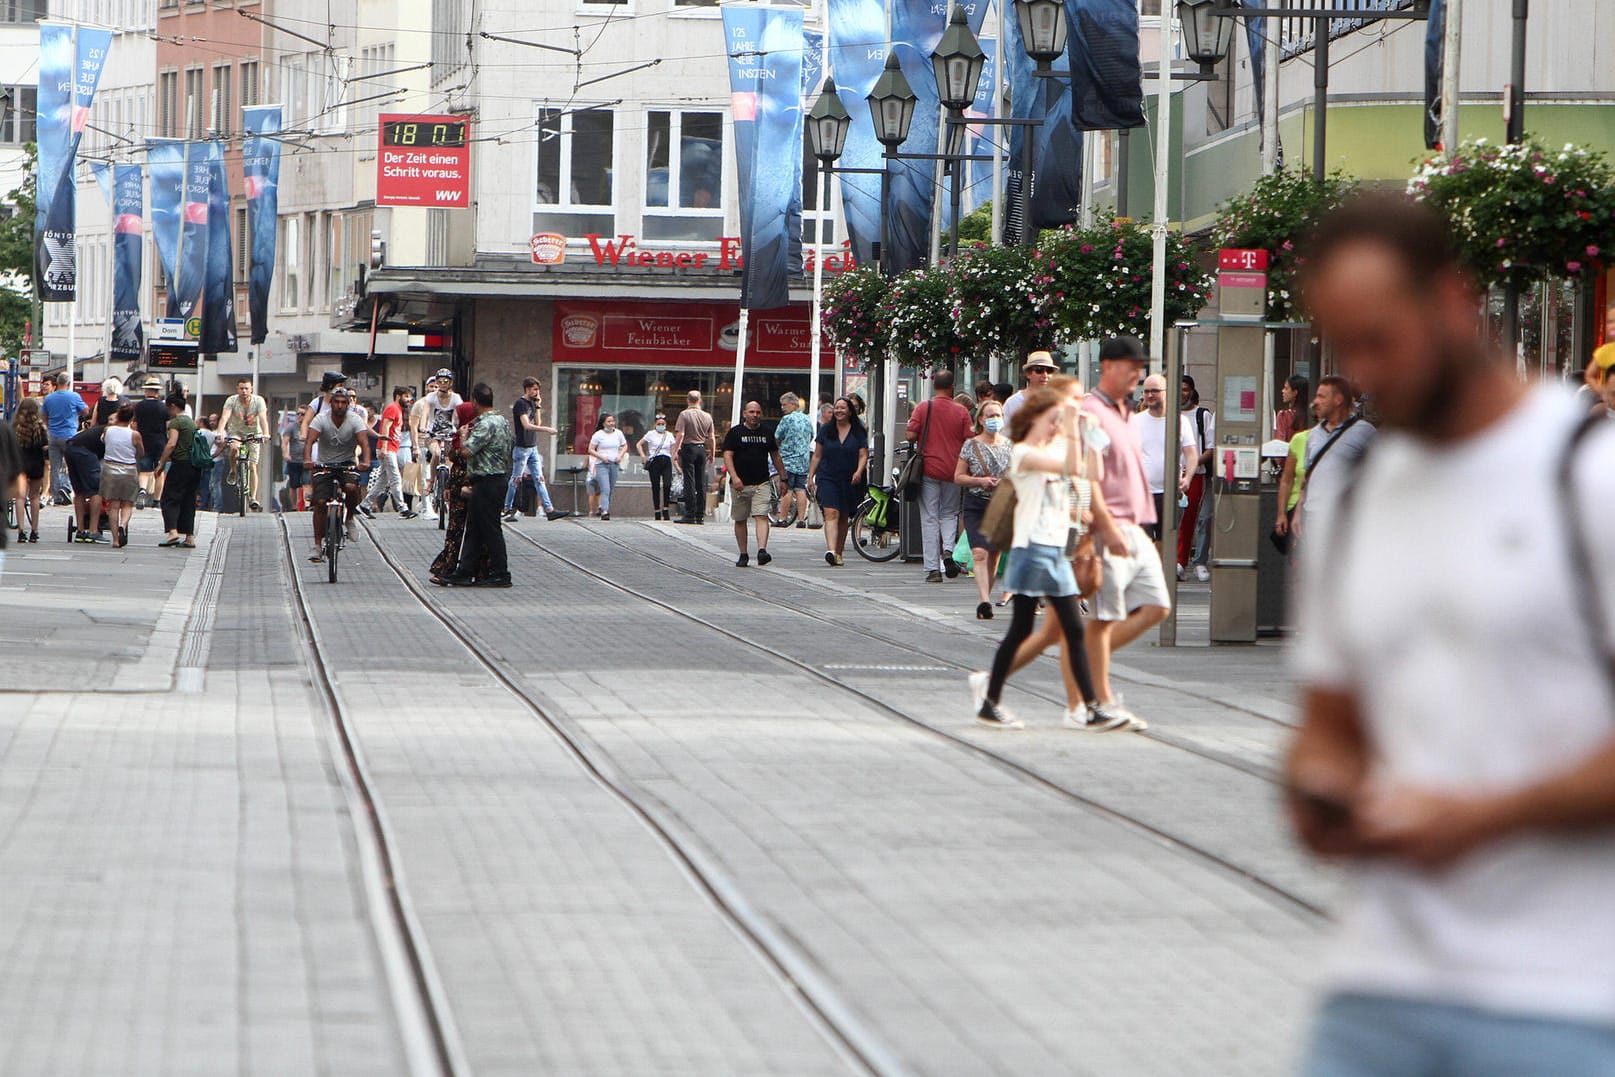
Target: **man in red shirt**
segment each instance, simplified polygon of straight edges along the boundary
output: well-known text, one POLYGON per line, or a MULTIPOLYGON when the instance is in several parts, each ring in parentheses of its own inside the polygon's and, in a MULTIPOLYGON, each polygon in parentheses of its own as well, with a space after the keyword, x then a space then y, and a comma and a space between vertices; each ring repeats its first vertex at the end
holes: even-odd
POLYGON ((953 400, 955 378, 951 370, 942 369, 932 375, 934 397, 915 407, 906 427, 907 440, 916 444, 923 458, 924 477, 921 484, 920 501, 923 555, 927 582, 943 582, 944 567, 948 578, 956 577, 961 571, 950 555, 957 539, 961 490, 953 481, 957 461, 965 441, 972 437, 972 419, 968 410, 953 400))
POLYGON ((358 508, 367 517, 374 517, 374 508, 383 493, 387 494, 403 519, 415 518, 416 513, 405 507, 398 461, 400 434, 404 420, 403 400, 409 396, 409 388, 398 386, 393 391, 392 400, 381 413, 376 441, 376 469, 373 473, 367 495, 358 508))
POLYGON ((1103 560, 1103 583, 1093 602, 1093 619, 1085 638, 1096 693, 1104 709, 1127 716, 1133 729, 1146 728, 1145 723, 1123 707, 1112 691, 1108 676, 1111 653, 1129 644, 1166 618, 1171 608, 1158 548, 1142 528, 1158 522, 1154 502, 1145 469, 1138 426, 1132 422, 1128 399, 1140 381, 1148 361, 1141 343, 1129 335, 1106 340, 1100 347, 1100 375, 1097 387, 1083 399, 1083 409, 1095 418, 1109 443, 1101 450, 1104 472, 1097 491, 1121 531, 1129 552, 1123 556, 1107 548, 1103 560))

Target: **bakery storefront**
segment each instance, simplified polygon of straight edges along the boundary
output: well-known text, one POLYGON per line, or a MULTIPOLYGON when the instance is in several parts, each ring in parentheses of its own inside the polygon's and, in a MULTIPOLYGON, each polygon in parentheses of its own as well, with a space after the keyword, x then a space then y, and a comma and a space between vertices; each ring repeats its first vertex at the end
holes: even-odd
MULTIPOLYGON (((841 384, 833 350, 823 350, 818 394, 810 393, 810 294, 805 276, 784 309, 751 312, 745 370, 737 387, 740 281, 734 240, 643 250, 624 236, 611 244, 591 236, 586 250, 536 253, 530 260, 480 253, 472 265, 457 267, 386 267, 370 276, 370 298, 380 304, 379 327, 419 332, 419 321, 452 322, 459 329, 465 386, 483 380, 493 386, 498 407, 507 410, 526 377, 538 377, 544 389, 544 421, 558 432, 541 440, 551 494, 559 508, 572 508, 573 468, 588 465, 587 446, 605 414, 612 413, 632 445, 644 435, 660 412, 674 425, 690 390, 699 390, 722 439, 736 399, 761 401, 768 426, 780 418, 780 396, 792 391, 805 400, 834 394, 841 384)), ((650 515, 649 479, 636 455, 626 463, 613 505, 614 515, 650 515)), ((826 259, 826 272, 840 271, 842 258, 826 259)))

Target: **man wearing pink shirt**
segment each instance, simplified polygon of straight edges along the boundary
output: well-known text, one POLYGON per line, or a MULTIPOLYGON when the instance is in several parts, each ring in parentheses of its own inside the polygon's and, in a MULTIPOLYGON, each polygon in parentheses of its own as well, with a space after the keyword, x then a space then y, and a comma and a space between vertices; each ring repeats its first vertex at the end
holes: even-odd
POLYGON ((1085 638, 1095 690, 1101 704, 1114 713, 1121 710, 1108 678, 1111 653, 1131 643, 1166 617, 1171 607, 1159 553, 1143 528, 1158 521, 1144 462, 1138 427, 1131 420, 1129 398, 1141 379, 1148 360, 1140 342, 1131 335, 1107 339, 1100 347, 1100 376, 1096 388, 1085 397, 1082 407, 1094 417, 1110 442, 1101 452, 1105 472, 1098 488, 1130 551, 1125 557, 1105 550, 1103 583, 1093 602, 1093 620, 1085 638))

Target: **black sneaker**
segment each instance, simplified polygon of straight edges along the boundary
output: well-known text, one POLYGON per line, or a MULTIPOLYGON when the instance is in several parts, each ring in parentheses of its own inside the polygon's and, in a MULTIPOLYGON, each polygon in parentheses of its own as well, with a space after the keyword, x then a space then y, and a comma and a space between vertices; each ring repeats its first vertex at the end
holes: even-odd
POLYGON ((408 510, 406 509, 399 514, 401 519, 413 519, 417 518, 418 514, 412 510, 408 510))
POLYGON ((943 582, 943 573, 939 570, 928 570, 925 577, 925 582, 930 583, 938 583, 943 582))
POLYGON ((1024 729, 1024 723, 1001 705, 990 700, 984 700, 976 715, 976 722, 986 727, 998 729, 1024 729))
POLYGON ((774 559, 765 548, 760 548, 757 557, 757 562, 759 566, 766 566, 774 559))
POLYGON ((360 504, 357 509, 365 518, 373 520, 377 517, 375 513, 367 504, 360 504))
POLYGON ((501 575, 488 577, 479 581, 474 585, 485 588, 508 589, 514 585, 510 574, 506 573, 501 575))
POLYGON ((748 553, 740 553, 735 564, 736 567, 747 567, 750 561, 748 553))
POLYGON ((599 519, 602 521, 610 521, 611 518, 609 512, 601 512, 599 519))
POLYGON ((546 512, 545 516, 548 521, 554 521, 570 517, 575 514, 569 511, 559 510, 551 510, 546 512))
POLYGON ((513 510, 506 510, 501 517, 502 521, 506 523, 512 523, 517 520, 518 514, 513 510))

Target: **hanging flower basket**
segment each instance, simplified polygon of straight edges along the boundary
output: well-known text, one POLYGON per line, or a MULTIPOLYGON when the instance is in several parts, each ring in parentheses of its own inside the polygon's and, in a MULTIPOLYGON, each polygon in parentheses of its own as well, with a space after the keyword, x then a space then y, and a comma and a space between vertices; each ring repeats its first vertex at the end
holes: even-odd
POLYGON ((950 278, 950 315, 961 345, 972 358, 998 354, 1002 358, 1018 358, 1033 350, 1050 347, 1054 341, 1054 326, 1049 307, 1062 298, 1050 292, 1051 278, 1040 267, 1031 249, 1018 246, 977 247, 963 252, 945 267, 950 278))
POLYGON ((888 351, 903 364, 924 368, 951 368, 963 358, 966 350, 955 329, 952 314, 950 274, 944 266, 940 269, 919 269, 903 274, 892 281, 890 289, 881 305, 888 351))
POLYGON ((1463 259, 1482 285, 1529 284, 1545 276, 1576 278, 1608 258, 1605 252, 1615 247, 1615 170, 1603 155, 1571 144, 1555 152, 1534 141, 1502 146, 1479 139, 1461 144, 1453 155, 1424 162, 1408 185, 1409 193, 1437 208, 1452 224, 1463 259))
POLYGON ((1260 178, 1248 195, 1226 203, 1212 231, 1212 241, 1217 248, 1262 249, 1269 254, 1267 316, 1272 321, 1304 321, 1298 309, 1294 275, 1304 260, 1297 248, 1324 215, 1349 197, 1356 189, 1355 182, 1337 172, 1318 182, 1306 171, 1284 170, 1260 178))
MULTIPOLYGON (((1068 226, 1042 235, 1035 257, 1050 299, 1050 312, 1057 339, 1065 344, 1125 334, 1148 340, 1151 302, 1153 239, 1147 226, 1103 217, 1087 229, 1068 226)), ((1201 267, 1179 233, 1167 234, 1165 324, 1195 317, 1211 298, 1212 274, 1201 267)))
POLYGON ((881 358, 885 352, 885 332, 882 320, 882 305, 889 290, 888 283, 875 265, 862 265, 839 274, 825 282, 821 301, 821 328, 832 345, 857 362, 867 365, 881 358))

